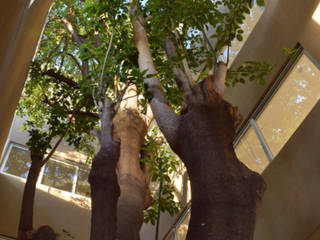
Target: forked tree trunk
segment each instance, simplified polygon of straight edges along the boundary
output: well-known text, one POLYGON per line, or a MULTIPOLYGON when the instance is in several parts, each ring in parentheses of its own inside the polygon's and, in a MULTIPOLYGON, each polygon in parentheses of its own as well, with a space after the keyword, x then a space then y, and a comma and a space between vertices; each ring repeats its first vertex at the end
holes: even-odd
POLYGON ((34 202, 37 182, 40 171, 43 165, 43 155, 31 154, 31 164, 25 186, 23 194, 22 204, 21 208, 20 219, 18 230, 18 240, 52 240, 56 239, 54 232, 49 226, 43 226, 34 232, 33 227, 33 220, 34 202))
POLYGON ((169 143, 185 164, 190 178, 191 184, 192 201, 191 206, 191 217, 188 230, 187 239, 216 240, 252 240, 254 231, 256 216, 256 210, 266 187, 264 181, 260 175, 250 170, 237 159, 233 147, 233 142, 235 134, 235 123, 238 121, 238 110, 222 99, 222 97, 210 88, 210 78, 208 78, 194 87, 192 92, 186 97, 187 109, 180 116, 178 122, 175 139, 169 143))
MULTIPOLYGON (((217 64, 218 70, 215 76, 210 76, 195 86, 189 91, 185 91, 187 87, 183 88, 185 92, 184 99, 185 107, 180 116, 176 115, 166 103, 164 93, 156 74, 145 28, 143 16, 137 14, 139 6, 138 1, 132 1, 130 12, 136 46, 139 52, 138 62, 140 71, 148 70, 146 74, 152 74, 153 78, 146 78, 144 82, 148 85, 148 89, 153 95, 151 106, 154 116, 161 130, 171 147, 179 156, 185 164, 190 178, 192 198, 191 209, 191 218, 186 239, 193 240, 197 239, 202 240, 252 240, 253 238, 257 207, 266 188, 263 178, 258 174, 250 170, 237 159, 233 147, 233 143, 236 127, 239 121, 238 110, 222 99, 227 68, 225 64, 221 63, 217 64)), ((168 55, 174 56, 173 46, 167 39, 165 46, 168 55)), ((187 82, 175 73, 181 82, 187 82)))

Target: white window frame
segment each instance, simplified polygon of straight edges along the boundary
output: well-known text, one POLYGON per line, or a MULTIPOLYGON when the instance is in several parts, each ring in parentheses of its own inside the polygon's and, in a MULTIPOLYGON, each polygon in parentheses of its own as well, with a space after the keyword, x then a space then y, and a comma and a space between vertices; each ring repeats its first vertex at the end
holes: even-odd
POLYGON ((297 63, 303 55, 307 56, 310 60, 316 67, 320 69, 320 63, 315 60, 310 53, 299 44, 296 52, 294 57, 291 59, 289 61, 279 75, 276 80, 272 85, 265 95, 262 100, 254 111, 249 118, 249 120, 245 123, 243 127, 239 132, 235 139, 233 144, 234 148, 235 148, 249 128, 251 126, 255 132, 256 136, 260 143, 269 162, 271 162, 274 158, 273 154, 269 147, 267 142, 260 129, 256 121, 263 112, 271 100, 282 85, 286 80, 288 76, 297 63))
MULTIPOLYGON (((85 167, 86 166, 81 166, 77 163, 73 164, 67 160, 59 159, 55 157, 52 157, 48 160, 51 161, 58 162, 65 165, 75 168, 73 181, 72 185, 72 189, 71 191, 67 191, 63 190, 47 185, 41 183, 43 178, 45 168, 47 163, 43 166, 39 174, 39 176, 37 182, 37 186, 43 186, 52 188, 62 192, 65 193, 69 194, 74 197, 77 197, 90 199, 91 198, 83 195, 81 195, 76 193, 76 189, 77 185, 79 171, 80 169, 86 171, 90 172, 90 169, 85 167)), ((0 172, 3 174, 15 177, 16 178, 26 180, 26 178, 20 177, 3 171, 6 164, 9 159, 9 156, 11 152, 13 147, 19 148, 23 151, 30 152, 27 147, 21 145, 14 142, 9 142, 5 153, 0 166, 0 172)))

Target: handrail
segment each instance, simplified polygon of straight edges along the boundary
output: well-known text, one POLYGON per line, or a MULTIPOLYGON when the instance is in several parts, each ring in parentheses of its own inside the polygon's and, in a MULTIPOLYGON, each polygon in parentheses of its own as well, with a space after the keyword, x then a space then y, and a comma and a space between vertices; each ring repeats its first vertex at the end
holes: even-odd
POLYGON ((163 240, 165 240, 171 232, 173 230, 177 227, 177 225, 181 223, 185 216, 187 216, 187 213, 190 211, 191 207, 191 201, 189 201, 180 213, 174 222, 169 229, 165 235, 164 234, 163 240))

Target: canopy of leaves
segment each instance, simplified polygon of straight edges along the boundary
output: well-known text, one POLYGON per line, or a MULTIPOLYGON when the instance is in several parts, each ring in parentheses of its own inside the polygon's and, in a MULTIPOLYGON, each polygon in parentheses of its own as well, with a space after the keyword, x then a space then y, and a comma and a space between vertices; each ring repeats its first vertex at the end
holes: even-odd
MULTIPOLYGON (((50 149, 52 138, 64 136, 68 143, 74 145, 76 149, 85 151, 90 157, 94 152, 90 131, 97 127, 99 110, 96 104, 102 95, 107 97, 116 103, 120 102, 126 87, 131 84, 137 84, 141 111, 145 111, 148 95, 143 83, 145 72, 140 72, 138 66, 138 53, 135 46, 129 14, 129 0, 119 0, 100 1, 92 0, 56 0, 53 4, 39 48, 30 70, 29 78, 19 105, 19 114, 29 116, 25 128, 31 135, 28 145, 32 150, 44 153, 50 149)), ((200 75, 205 70, 204 66, 210 67, 208 61, 214 64, 217 60, 217 55, 236 38, 241 41, 243 32, 241 26, 253 3, 253 0, 147 0, 141 2, 141 12, 146 20, 145 27, 148 33, 149 42, 157 72, 170 104, 178 109, 182 104, 182 96, 176 85, 173 73, 173 66, 181 67, 185 72, 183 61, 186 61, 194 76, 200 75), (169 36, 175 44, 178 56, 170 59, 174 64, 169 63, 163 47, 165 36, 169 36), (210 46, 203 34, 210 24, 216 31, 209 38, 215 39, 216 45, 210 46)), ((178 210, 178 205, 173 201, 174 197, 170 177, 177 167, 177 158, 169 152, 168 147, 162 146, 156 150, 152 147, 152 137, 147 139, 151 148, 146 150, 155 152, 156 161, 141 159, 151 165, 152 181, 159 182, 159 161, 161 161, 164 182, 160 208, 174 215, 178 210)), ((264 75, 271 69, 267 63, 248 62, 237 69, 229 71, 227 85, 234 85, 247 79, 262 83, 264 75)), ((157 210, 155 205, 146 212, 146 220, 154 223, 157 210)), ((258 0, 258 5, 264 5, 263 0, 258 0)))

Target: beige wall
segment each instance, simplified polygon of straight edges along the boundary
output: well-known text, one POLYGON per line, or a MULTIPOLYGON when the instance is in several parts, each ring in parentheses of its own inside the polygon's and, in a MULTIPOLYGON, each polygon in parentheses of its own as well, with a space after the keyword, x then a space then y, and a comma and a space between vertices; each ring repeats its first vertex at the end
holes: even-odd
MULTIPOLYGON (((37 190, 35 199, 34 216, 34 227, 36 228, 42 225, 50 225, 56 232, 61 234, 63 229, 65 229, 78 240, 88 240, 90 233, 90 224, 91 212, 88 206, 88 200, 78 197, 74 197, 70 194, 65 192, 48 188, 40 185, 37 190)), ((15 238, 18 226, 23 188, 24 188, 24 180, 16 177, 1 173, 0 174, 0 230, 0 235, 3 235, 15 238)), ((160 240, 163 237, 175 219, 167 214, 161 214, 159 233, 160 240)), ((150 224, 143 224, 141 232, 141 240, 147 240, 154 239, 155 235, 155 227, 150 224)), ((70 240, 70 238, 62 234, 58 240, 70 240)))
POLYGON ((312 16, 320 0, 310 0, 306 1, 296 0, 267 0, 265 11, 245 44, 242 48, 238 56, 233 65, 236 66, 245 61, 251 60, 262 61, 266 60, 273 66, 273 70, 267 77, 265 86, 261 86, 257 83, 253 82, 249 82, 245 84, 239 84, 233 88, 227 88, 225 97, 235 105, 238 106, 245 119, 248 115, 255 107, 267 89, 275 79, 286 62, 287 58, 283 50, 285 48, 294 48, 299 41, 302 45, 320 63, 320 25, 313 20, 312 16))
POLYGON ((1 153, 6 140, 16 107, 22 91, 27 74, 29 64, 32 59, 49 9, 51 5, 52 0, 33 0, 31 6, 29 0, 7 0, 1 2, 0 19, 1 38, 0 43, 0 129, 0 153, 1 153))
POLYGON ((262 201, 261 209, 259 211, 255 235, 255 240, 268 240, 273 239, 280 240, 300 240, 307 239, 317 228, 320 224, 320 163, 319 159, 320 153, 319 143, 320 137, 320 130, 319 126, 320 118, 320 102, 319 102, 273 161, 262 174, 268 186, 262 201))
MULTIPOLYGON (((90 218, 90 212, 88 209, 80 207, 79 204, 74 201, 67 201, 38 189, 36 193, 35 201, 34 222, 34 226, 38 227, 41 225, 51 225, 57 233, 62 233, 62 229, 66 229, 78 240, 89 240, 90 218)), ((12 237, 15 237, 17 232, 22 194, 24 186, 24 182, 20 179, 0 173, 0 190, 1 194, 0 199, 0 234, 12 237)), ((70 238, 61 236, 61 240, 70 240, 70 238)))

